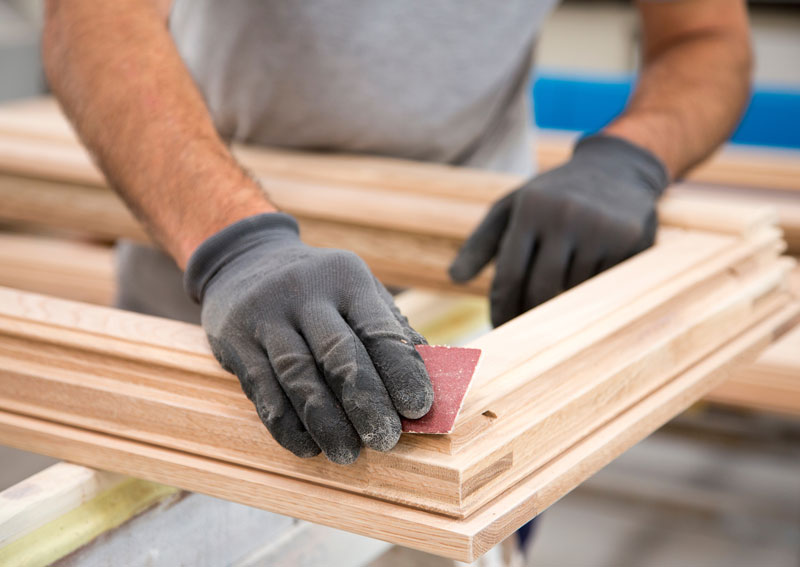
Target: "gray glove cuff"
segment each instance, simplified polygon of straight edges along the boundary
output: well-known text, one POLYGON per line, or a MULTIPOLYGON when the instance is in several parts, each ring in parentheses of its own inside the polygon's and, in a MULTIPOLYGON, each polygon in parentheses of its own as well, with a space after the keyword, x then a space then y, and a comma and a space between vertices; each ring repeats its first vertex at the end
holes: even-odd
POLYGON ((604 134, 594 134, 581 139, 576 143, 573 153, 573 160, 580 162, 589 162, 606 169, 613 169, 614 175, 640 182, 651 190, 656 197, 660 196, 669 184, 669 176, 666 168, 662 161, 650 151, 626 140, 618 137, 604 134))
POLYGON ((290 215, 283 213, 265 213, 243 219, 227 227, 208 238, 199 246, 189 259, 184 276, 184 288, 189 297, 196 302, 201 303, 208 284, 225 265, 242 254, 261 244, 273 244, 299 242, 299 228, 296 220, 290 215))

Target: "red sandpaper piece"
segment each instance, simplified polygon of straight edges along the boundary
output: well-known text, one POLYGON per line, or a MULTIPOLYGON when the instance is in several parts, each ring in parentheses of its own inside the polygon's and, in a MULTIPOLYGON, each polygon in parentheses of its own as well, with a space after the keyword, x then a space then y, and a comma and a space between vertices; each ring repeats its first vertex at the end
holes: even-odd
POLYGON ((421 345, 416 347, 424 362, 432 382, 434 393, 434 400, 431 410, 422 418, 414 420, 401 418, 403 432, 412 433, 441 434, 450 433, 453 429, 456 418, 462 406, 481 354, 480 349, 441 346, 421 345))

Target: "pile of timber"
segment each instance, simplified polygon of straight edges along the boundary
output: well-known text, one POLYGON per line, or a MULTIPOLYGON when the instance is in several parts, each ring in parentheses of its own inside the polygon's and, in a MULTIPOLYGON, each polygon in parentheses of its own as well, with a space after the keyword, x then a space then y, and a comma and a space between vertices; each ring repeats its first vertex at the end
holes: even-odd
MULTIPOLYGON (((446 269, 465 236, 475 227, 493 201, 522 183, 518 176, 385 158, 310 154, 238 146, 234 151, 242 163, 257 175, 276 205, 299 218, 303 237, 309 244, 344 248, 356 251, 385 283, 401 286, 452 289, 446 269)), ((125 237, 146 241, 146 235, 119 199, 106 188, 103 179, 51 100, 4 106, 0 114, 0 222, 76 231, 96 237, 110 239, 125 237)), ((667 196, 661 202, 659 214, 663 223, 673 226, 689 226, 714 230, 718 218, 741 208, 715 201, 710 207, 685 196, 667 196)), ((491 278, 488 270, 463 290, 484 293, 491 278)))
MULTIPOLYGON (((788 289, 787 276, 794 262, 779 256, 784 246, 769 209, 710 204, 674 197, 664 199, 659 212, 662 225, 654 247, 468 344, 483 351, 483 358, 453 433, 441 436, 405 435, 389 454, 366 450, 353 466, 339 467, 319 457, 302 461, 281 448, 270 437, 234 378, 216 365, 200 327, 6 288, 0 289, 0 443, 239 502, 466 561, 473 560, 621 453, 709 391, 797 322, 800 305, 788 289)), ((279 205, 300 217, 304 238, 313 244, 350 248, 363 256, 387 283, 451 287, 445 270, 454 252, 494 199, 520 182, 512 176, 391 160, 308 156, 241 148, 236 153, 258 176, 279 205)), ((64 123, 53 112, 24 133, 0 118, 0 220, 81 231, 97 237, 143 236, 143 232, 109 190, 75 141, 52 125, 64 123)), ((485 291, 488 272, 468 290, 485 291)))

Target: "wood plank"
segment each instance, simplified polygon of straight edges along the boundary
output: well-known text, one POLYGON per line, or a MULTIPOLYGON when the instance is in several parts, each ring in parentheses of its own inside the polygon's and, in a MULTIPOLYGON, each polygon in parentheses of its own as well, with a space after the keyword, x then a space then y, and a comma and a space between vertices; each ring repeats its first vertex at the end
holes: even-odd
POLYGON ((38 529, 0 547, 0 565, 20 565, 31 566, 52 564, 87 544, 99 536, 119 526, 168 498, 175 498, 179 490, 161 484, 130 478, 123 478, 120 482, 116 483, 95 495, 92 499, 56 518, 38 529))
MULTIPOLYGON (((484 363, 491 371, 478 370, 474 382, 479 385, 516 367, 563 342, 562 360, 568 359, 579 351, 610 335, 622 325, 627 325, 700 282, 764 250, 778 252, 774 248, 777 234, 765 230, 742 243, 735 240, 718 239, 714 242, 706 239, 708 235, 685 233, 626 262, 557 297, 475 341, 470 346, 484 350, 484 363)), ((520 383, 504 380, 504 391, 498 386, 473 390, 460 414, 458 425, 487 410, 488 404, 515 389, 520 383)))
POLYGON ((99 471, 68 463, 57 463, 0 493, 0 548, 20 538, 97 496, 102 492, 124 480, 123 476, 109 472, 99 471))
MULTIPOLYGON (((452 238, 463 239, 483 216, 490 203, 519 184, 523 179, 511 175, 385 158, 294 153, 262 148, 235 148, 244 165, 261 177, 267 191, 279 206, 303 218, 452 238)), ((98 187, 103 185, 102 177, 73 135, 42 136, 42 129, 34 126, 29 133, 19 126, 25 121, 17 114, 10 120, 17 125, 0 132, 0 168, 6 175, 55 180, 77 187, 98 187)), ((667 199, 662 206, 662 223, 683 225, 687 213, 697 215, 692 227, 714 229, 713 224, 728 227, 762 221, 766 212, 743 206, 730 213, 717 206, 707 210, 700 203, 694 202, 691 209, 685 209, 678 200, 667 199)), ((54 131, 69 132, 58 113, 51 116, 54 131)), ((15 114, 12 109, 0 110, 0 125, 4 114, 15 114)), ((35 125, 42 120, 34 114, 31 119, 35 125)), ((92 218, 87 218, 84 226, 90 229, 92 218)), ((93 194, 83 192, 84 199, 93 194)))
MULTIPOLYGON (((453 285, 446 271, 460 244, 485 213, 492 201, 521 181, 514 176, 383 158, 342 156, 294 155, 288 160, 296 165, 301 161, 305 167, 286 167, 286 152, 249 148, 239 150, 246 165, 258 174, 271 197, 281 207, 299 217, 303 239, 313 245, 346 248, 358 253, 382 280, 391 285, 424 287, 486 293, 491 277, 491 267, 467 286, 453 285)), ((104 181, 76 141, 59 141, 8 135, 0 137, 0 199, 5 203, 0 213, 0 220, 85 231, 104 238, 125 237, 143 240, 147 237, 118 198, 100 189, 104 181)), ((775 212, 767 208, 715 204, 709 207, 695 200, 669 198, 661 201, 659 213, 664 224, 743 234, 770 223, 775 212)))
POLYGON ((101 305, 111 305, 116 285, 113 270, 112 250, 108 246, 38 235, 0 233, 0 286, 8 287, 101 305))
POLYGON ((668 194, 681 197, 681 202, 701 201, 706 204, 715 203, 725 206, 731 205, 760 207, 769 206, 776 211, 778 224, 782 230, 790 253, 795 254, 800 254, 800 190, 794 192, 777 189, 770 189, 730 186, 683 184, 675 184, 668 190, 668 194))
POLYGON ((97 433, 0 411, 0 442, 62 458, 67 457, 90 466, 106 465, 117 471, 247 504, 464 561, 473 561, 588 477, 727 377, 732 367, 751 357, 796 321, 800 306, 793 304, 761 322, 714 354, 706 358, 548 463, 545 467, 504 493, 467 519, 457 520, 269 473, 97 433))
POLYGON ((787 334, 774 344, 765 350, 756 362, 740 369, 731 376, 731 378, 709 393, 705 400, 721 404, 765 411, 796 417, 800 416, 800 326, 787 334))
MULTIPOLYGON (((459 429, 440 443, 448 443, 449 452, 456 452, 478 434, 479 422, 489 422, 483 415, 486 411, 497 412, 492 409, 493 405, 506 398, 514 399, 519 389, 529 383, 523 377, 525 373, 535 376, 541 376, 548 372, 565 372, 564 366, 601 345, 605 356, 607 340, 616 340, 624 333, 636 344, 636 329, 662 317, 676 318, 682 313, 693 314, 704 301, 721 305, 722 289, 742 276, 742 271, 733 276, 727 270, 740 265, 742 270, 747 270, 752 258, 742 254, 736 262, 716 265, 716 270, 695 270, 686 274, 682 282, 672 280, 672 284, 684 284, 680 294, 667 294, 660 290, 663 294, 651 293, 640 300, 648 305, 647 309, 633 301, 620 311, 564 338, 561 342, 555 341, 548 345, 548 349, 513 368, 514 377, 502 374, 502 381, 481 389, 469 398, 469 406, 463 409, 458 420, 459 429), (625 317, 623 324, 614 317, 625 317)), ((774 252, 766 248, 758 261, 762 266, 774 252)), ((784 281, 787 265, 775 272, 773 277, 784 281)))
MULTIPOLYGON (((199 378, 186 373, 190 365, 175 366, 174 353, 160 353, 148 364, 143 362, 143 351, 117 338, 107 338, 99 345, 86 349, 108 327, 118 337, 133 336, 133 343, 171 339, 191 330, 201 342, 202 330, 189 325, 5 291, 0 326, 8 336, 2 341, 0 363, 4 379, 0 387, 3 408, 113 433, 310 480, 456 516, 465 516, 488 500, 497 486, 508 485, 543 463, 543 455, 551 456, 598 425, 594 418, 607 417, 635 402, 656 384, 670 378, 684 366, 723 342, 752 313, 759 297, 780 285, 787 268, 777 265, 758 270, 751 284, 746 274, 723 274, 718 281, 710 282, 696 300, 687 296, 681 311, 676 304, 664 308, 687 315, 664 327, 659 313, 649 322, 635 324, 635 312, 617 324, 620 330, 632 324, 622 335, 582 356, 576 356, 593 344, 573 352, 563 364, 550 362, 551 367, 536 361, 522 370, 497 364, 497 376, 509 375, 519 387, 511 399, 546 400, 562 413, 544 407, 538 412, 564 424, 563 435, 546 434, 554 439, 549 449, 524 453, 527 438, 544 435, 549 426, 536 430, 534 422, 518 436, 507 433, 515 412, 497 411, 501 418, 491 420, 492 444, 466 452, 444 455, 416 441, 402 442, 390 455, 367 451, 357 465, 341 469, 323 459, 298 460, 274 444, 232 378, 218 370, 205 349, 193 348, 207 359, 199 378), (576 393, 587 392, 577 403, 593 404, 602 388, 615 388, 640 366, 674 351, 682 354, 663 363, 664 374, 652 374, 652 381, 638 380, 639 388, 629 388, 615 399, 602 398, 606 413, 590 413, 588 420, 568 402, 576 393), (597 358, 606 358, 641 333, 649 334, 653 346, 633 345, 640 357, 618 355, 615 367, 599 381, 597 358), (553 375, 567 372, 572 390, 561 390, 555 398, 541 394, 553 375), (695 326, 725 324, 720 332, 701 335, 695 326), (673 341, 686 341, 691 336, 691 345, 678 349, 673 341), (126 363, 110 356, 116 352, 125 352, 126 363), (162 361, 171 357, 173 371, 166 371, 162 361), (581 367, 591 369, 579 382, 578 373, 581 367), (40 342, 51 339, 68 350, 40 342), (529 386, 523 378, 537 376, 529 386), (39 399, 42 391, 48 391, 47 399, 39 399)), ((525 358, 526 333, 515 338, 525 358)), ((489 379, 487 389, 498 390, 489 379)), ((769 261, 778 252, 773 247, 769 261)))

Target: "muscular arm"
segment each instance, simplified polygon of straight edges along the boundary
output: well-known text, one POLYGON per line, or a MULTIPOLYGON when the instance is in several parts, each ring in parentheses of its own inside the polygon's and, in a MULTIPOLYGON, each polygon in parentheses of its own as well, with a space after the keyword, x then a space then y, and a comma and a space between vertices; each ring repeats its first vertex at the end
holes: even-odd
POLYGON ((430 409, 434 394, 425 366, 414 346, 425 343, 398 310, 391 297, 360 258, 347 251, 309 247, 301 242, 296 221, 286 214, 261 214, 275 211, 252 179, 238 166, 218 136, 207 111, 167 32, 162 0, 51 0, 48 4, 43 50, 46 70, 53 89, 111 184, 184 270, 186 291, 202 305, 202 321, 213 353, 223 367, 236 374, 258 414, 277 442, 300 457, 312 457, 323 451, 330 460, 344 465, 356 460, 363 444, 381 452, 393 448, 401 435, 401 416, 418 419, 430 409))
POLYGON ((657 225, 656 202, 672 178, 680 177, 686 170, 709 154, 732 130, 746 101, 752 61, 744 0, 638 0, 644 28, 643 64, 636 90, 625 111, 600 134, 583 138, 576 144, 571 159, 562 166, 535 177, 496 203, 462 248, 449 271, 455 281, 467 281, 494 257, 497 262, 491 293, 492 321, 497 326, 652 245, 657 225))
POLYGON ((733 130, 747 101, 751 73, 752 59, 745 3, 741 0, 698 0, 652 1, 638 0, 643 27, 643 63, 635 92, 624 113, 605 129, 606 133, 625 138, 653 152, 664 162, 672 178, 679 177, 688 169, 709 155, 733 130))
POLYGON ((43 47, 45 71, 54 92, 108 180, 150 232, 183 269, 191 253, 204 239, 242 218, 275 210, 258 186, 236 162, 218 136, 203 101, 177 51, 168 32, 163 4, 147 0, 116 0, 107 3, 90 0, 52 0, 47 3, 43 47))

